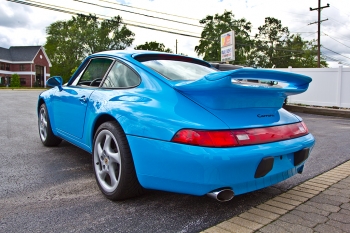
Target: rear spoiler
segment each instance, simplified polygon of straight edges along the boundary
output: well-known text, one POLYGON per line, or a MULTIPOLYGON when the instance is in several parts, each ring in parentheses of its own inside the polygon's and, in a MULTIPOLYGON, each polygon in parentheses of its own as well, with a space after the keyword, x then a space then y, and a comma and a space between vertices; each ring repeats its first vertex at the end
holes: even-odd
POLYGON ((284 100, 287 96, 303 93, 308 89, 309 83, 313 80, 309 77, 304 75, 274 70, 257 69, 249 68, 236 69, 238 70, 217 72, 211 73, 196 81, 186 81, 175 83, 173 84, 173 88, 181 92, 197 102, 214 109, 223 109, 253 107, 274 107, 278 108, 282 107, 284 100), (238 80, 260 80, 281 82, 284 84, 271 86, 267 85, 260 85, 248 82, 242 82, 238 80))

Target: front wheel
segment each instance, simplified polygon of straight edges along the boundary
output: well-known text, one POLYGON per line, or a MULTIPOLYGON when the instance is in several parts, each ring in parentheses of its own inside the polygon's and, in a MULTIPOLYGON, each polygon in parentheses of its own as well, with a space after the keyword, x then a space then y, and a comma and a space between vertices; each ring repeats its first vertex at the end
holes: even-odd
POLYGON ((54 135, 52 131, 51 125, 49 117, 45 103, 44 105, 43 103, 40 107, 38 119, 38 125, 40 138, 42 142, 45 146, 56 146, 60 144, 62 140, 54 135))
POLYGON ((95 135, 92 160, 96 180, 101 191, 108 199, 115 200, 122 200, 142 194, 142 188, 139 183, 137 178, 131 153, 126 137, 121 127, 115 122, 104 122, 98 129, 95 135))

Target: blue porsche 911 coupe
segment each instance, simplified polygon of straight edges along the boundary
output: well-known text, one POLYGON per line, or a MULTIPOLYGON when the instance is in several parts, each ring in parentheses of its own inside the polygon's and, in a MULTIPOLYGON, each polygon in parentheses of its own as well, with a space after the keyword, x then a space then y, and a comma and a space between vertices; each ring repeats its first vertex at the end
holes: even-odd
POLYGON ((40 94, 37 108, 40 139, 45 146, 56 146, 65 140, 91 153, 94 172, 98 186, 104 195, 111 200, 120 200, 141 195, 144 189, 153 189, 195 195, 208 195, 220 201, 228 201, 234 196, 270 186, 301 172, 315 142, 301 118, 281 108, 286 97, 306 91, 311 81, 309 77, 303 75, 273 70, 246 68, 224 71, 219 71, 203 60, 172 54, 147 51, 124 51, 99 52, 86 58, 68 82, 64 85, 61 77, 51 77, 46 84, 52 88, 40 94))

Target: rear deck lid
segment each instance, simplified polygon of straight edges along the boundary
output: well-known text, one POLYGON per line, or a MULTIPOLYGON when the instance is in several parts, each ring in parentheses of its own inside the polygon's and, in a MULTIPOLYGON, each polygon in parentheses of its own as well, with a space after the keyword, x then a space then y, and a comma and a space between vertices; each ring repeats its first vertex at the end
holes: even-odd
POLYGON ((283 102, 287 96, 301 93, 306 91, 312 79, 310 77, 298 74, 273 70, 244 68, 236 70, 211 73, 195 81, 182 81, 173 84, 173 88, 179 91, 192 100, 196 102, 225 122, 231 128, 241 128, 262 127, 292 123, 300 121, 295 116, 282 108, 283 102), (258 82, 248 82, 244 80, 255 80, 258 82))
POLYGON ((306 91, 312 79, 310 77, 298 74, 273 70, 243 68, 236 70, 210 73, 202 78, 195 81, 182 81, 173 84, 173 88, 181 92, 190 98, 204 106, 211 109, 255 108, 281 108, 286 97, 290 95, 299 94, 306 91), (261 83, 261 81, 266 81, 270 83, 274 82, 278 82, 277 86, 261 83), (246 82, 243 80, 259 80, 260 83, 246 82))

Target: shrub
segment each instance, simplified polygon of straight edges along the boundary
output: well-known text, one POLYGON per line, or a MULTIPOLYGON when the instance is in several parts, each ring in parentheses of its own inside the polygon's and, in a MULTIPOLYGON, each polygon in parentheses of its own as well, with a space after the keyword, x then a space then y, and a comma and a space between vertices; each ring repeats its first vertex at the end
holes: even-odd
POLYGON ((20 76, 18 74, 14 74, 11 76, 11 80, 10 87, 19 87, 21 86, 20 81, 20 76))

